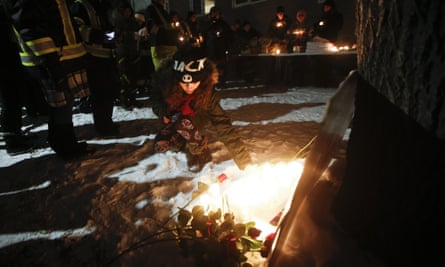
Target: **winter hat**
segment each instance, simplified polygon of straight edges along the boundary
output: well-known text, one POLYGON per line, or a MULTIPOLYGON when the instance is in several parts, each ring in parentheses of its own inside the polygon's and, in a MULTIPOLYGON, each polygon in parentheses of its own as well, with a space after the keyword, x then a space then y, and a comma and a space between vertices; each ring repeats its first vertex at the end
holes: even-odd
POLYGON ((187 83, 195 82, 203 80, 206 76, 209 63, 201 48, 193 47, 188 49, 180 50, 173 56, 173 69, 178 75, 178 79, 180 82, 187 83))
POLYGON ((307 13, 305 9, 300 9, 296 12, 296 16, 301 16, 299 15, 303 16, 307 16, 307 13))
POLYGON ((323 2, 323 5, 327 5, 332 7, 333 8, 337 7, 336 6, 335 1, 333 0, 327 0, 323 2))

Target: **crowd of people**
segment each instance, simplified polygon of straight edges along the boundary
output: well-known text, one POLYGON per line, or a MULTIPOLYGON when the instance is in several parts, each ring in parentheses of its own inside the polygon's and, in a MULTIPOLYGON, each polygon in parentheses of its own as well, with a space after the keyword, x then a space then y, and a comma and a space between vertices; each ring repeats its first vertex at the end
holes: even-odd
POLYGON ((112 120, 114 106, 118 104, 128 108, 133 107, 137 94, 148 94, 153 104, 153 109, 165 125, 154 141, 154 151, 163 152, 167 150, 186 150, 191 165, 199 170, 207 162, 211 160, 203 127, 207 121, 215 127, 219 137, 230 151, 239 167, 243 168, 251 162, 250 156, 241 139, 233 128, 230 119, 220 105, 215 86, 225 78, 225 73, 230 54, 260 53, 277 45, 287 52, 304 52, 307 41, 316 35, 334 42, 342 25, 342 17, 331 0, 325 1, 319 21, 313 24, 307 23, 307 12, 303 9, 297 10, 294 21, 287 16, 283 7, 278 7, 267 31, 263 34, 252 26, 247 20, 237 20, 231 24, 226 21, 220 8, 212 7, 209 13, 200 17, 193 11, 188 12, 185 20, 177 11, 165 9, 165 0, 154 0, 143 10, 136 12, 128 0, 42 0, 38 1, 26 0, 21 1, 3 0, 1 10, 2 35, 8 40, 8 69, 12 70, 11 75, 2 75, 1 86, 2 113, 0 122, 7 152, 13 155, 33 148, 32 138, 21 131, 21 114, 25 96, 32 93, 23 90, 32 83, 34 92, 41 92, 32 100, 39 101, 39 111, 48 117, 48 144, 61 158, 68 159, 91 152, 86 142, 77 140, 72 120, 73 110, 77 108, 93 114, 95 132, 100 136, 119 136, 119 125, 112 120), (28 77, 30 82, 27 86, 18 76, 28 77))
POLYGON ((336 3, 332 0, 327 0, 323 2, 321 12, 317 20, 313 23, 309 22, 307 11, 303 8, 297 9, 293 18, 287 15, 283 6, 277 7, 275 16, 271 20, 268 28, 264 36, 264 51, 267 53, 273 53, 282 52, 286 53, 297 52, 305 52, 306 50, 307 42, 317 36, 318 37, 334 43, 338 41, 338 35, 343 26, 343 15, 337 10, 336 3))

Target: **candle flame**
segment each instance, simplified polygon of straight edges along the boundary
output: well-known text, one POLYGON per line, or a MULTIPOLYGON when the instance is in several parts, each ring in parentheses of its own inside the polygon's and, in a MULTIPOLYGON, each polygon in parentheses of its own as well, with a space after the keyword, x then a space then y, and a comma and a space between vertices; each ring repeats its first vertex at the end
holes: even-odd
POLYGON ((267 163, 260 165, 250 166, 243 171, 241 177, 233 177, 229 175, 220 182, 215 177, 215 182, 209 185, 208 190, 199 197, 198 202, 202 206, 208 211, 212 211, 221 209, 223 213, 230 213, 234 215, 235 219, 240 222, 254 221, 258 229, 262 230, 262 234, 266 235, 275 231, 276 227, 269 222, 281 212, 288 209, 295 188, 301 175, 303 168, 303 163, 300 159, 292 162, 272 164, 267 163))

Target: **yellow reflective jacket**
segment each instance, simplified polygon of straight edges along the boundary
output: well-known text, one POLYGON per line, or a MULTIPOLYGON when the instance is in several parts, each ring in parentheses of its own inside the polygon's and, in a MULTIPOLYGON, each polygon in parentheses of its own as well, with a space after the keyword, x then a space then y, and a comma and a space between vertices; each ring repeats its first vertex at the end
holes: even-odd
POLYGON ((11 17, 20 46, 21 50, 20 54, 23 66, 36 66, 41 64, 44 60, 44 56, 55 53, 58 55, 59 61, 69 60, 82 57, 87 53, 80 39, 80 36, 71 17, 67 6, 65 0, 41 0, 37 1, 27 0, 22 1, 15 1, 10 10, 11 17))

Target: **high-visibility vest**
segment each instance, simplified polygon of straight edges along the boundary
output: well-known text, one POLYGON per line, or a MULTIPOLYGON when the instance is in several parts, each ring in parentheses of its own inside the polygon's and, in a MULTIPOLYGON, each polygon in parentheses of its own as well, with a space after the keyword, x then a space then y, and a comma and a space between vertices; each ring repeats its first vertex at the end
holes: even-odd
POLYGON ((87 0, 76 0, 75 2, 82 4, 87 12, 89 21, 90 21, 90 25, 87 25, 83 19, 79 17, 74 18, 77 23, 78 23, 81 36, 84 42, 85 47, 87 52, 93 56, 103 58, 110 58, 114 57, 115 53, 114 49, 112 48, 105 47, 101 44, 95 44, 91 42, 90 38, 90 34, 92 29, 101 30, 102 28, 99 17, 97 15, 95 9, 91 3, 87 0))
POLYGON ((48 37, 39 38, 34 40, 24 41, 21 37, 18 31, 14 28, 15 33, 20 46, 20 57, 23 66, 37 66, 41 64, 41 59, 38 57, 56 52, 59 56, 59 60, 62 61, 81 57, 86 54, 86 51, 84 45, 76 40, 75 32, 71 21, 69 11, 64 1, 56 0, 59 12, 62 19, 62 23, 65 35, 66 44, 61 47, 56 46, 52 38, 48 37))

